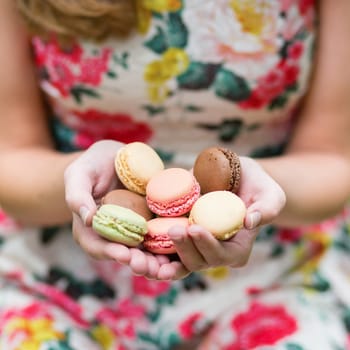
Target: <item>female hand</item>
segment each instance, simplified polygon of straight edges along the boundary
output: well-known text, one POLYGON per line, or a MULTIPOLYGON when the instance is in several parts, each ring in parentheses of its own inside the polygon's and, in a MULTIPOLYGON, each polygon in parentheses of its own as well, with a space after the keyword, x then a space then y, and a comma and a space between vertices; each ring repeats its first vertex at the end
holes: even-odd
MULTIPOLYGON (((154 255, 136 248, 129 248, 121 244, 108 241, 98 235, 91 227, 92 219, 103 196, 108 192, 114 189, 123 187, 115 173, 114 163, 115 155, 122 144, 114 141, 99 141, 93 145, 67 167, 64 174, 66 203, 72 212, 73 219, 72 226, 73 236, 77 243, 92 257, 98 259, 112 259, 122 264, 128 264, 134 274, 143 275, 150 278, 158 278, 158 274, 161 266, 170 264, 168 257, 154 255)), ((160 277, 162 279, 168 279, 174 275, 174 268, 171 264, 160 277)))
POLYGON ((174 227, 170 229, 169 234, 175 245, 182 264, 174 262, 165 265, 161 267, 160 275, 168 273, 173 273, 172 278, 175 279, 181 278, 193 271, 197 271, 217 266, 223 266, 240 267, 245 265, 249 258, 252 247, 258 232, 258 226, 272 222, 278 215, 285 205, 286 199, 284 192, 281 188, 263 169, 255 160, 247 157, 240 157, 242 170, 240 190, 238 194, 245 204, 247 208, 247 212, 244 220, 244 228, 230 239, 225 241, 220 241, 214 238, 211 233, 197 225, 190 226, 187 230, 182 227, 174 227))

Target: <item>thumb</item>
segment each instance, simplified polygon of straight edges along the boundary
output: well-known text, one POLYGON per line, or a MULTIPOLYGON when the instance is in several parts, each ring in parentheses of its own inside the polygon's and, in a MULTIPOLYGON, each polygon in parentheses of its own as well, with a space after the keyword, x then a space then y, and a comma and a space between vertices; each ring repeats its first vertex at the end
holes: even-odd
POLYGON ((278 216, 284 207, 286 203, 286 199, 285 195, 283 191, 280 191, 276 193, 266 193, 260 198, 255 202, 250 205, 247 209, 247 212, 244 221, 244 227, 250 230, 254 229, 258 226, 270 223, 278 216))
POLYGON ((87 176, 82 176, 81 174, 77 174, 73 172, 67 171, 64 176, 65 186, 65 199, 68 206, 71 211, 79 216, 83 222, 87 226, 91 226, 92 222, 92 218, 96 211, 97 207, 92 195, 92 191, 93 187, 91 179, 87 176))

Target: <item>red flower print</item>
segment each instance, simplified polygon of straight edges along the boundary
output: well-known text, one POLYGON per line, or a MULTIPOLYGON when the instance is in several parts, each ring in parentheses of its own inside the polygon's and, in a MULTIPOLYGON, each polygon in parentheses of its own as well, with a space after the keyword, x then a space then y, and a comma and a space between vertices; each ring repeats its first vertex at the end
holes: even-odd
POLYGON ((98 311, 96 315, 96 319, 101 322, 108 327, 118 336, 122 336, 127 337, 133 339, 136 337, 135 326, 138 320, 142 320, 146 312, 145 308, 141 305, 132 304, 134 303, 129 299, 124 299, 119 301, 119 302, 114 308, 108 307, 103 308, 98 311))
POLYGON ((85 84, 89 84, 93 86, 98 86, 100 83, 102 78, 102 74, 108 70, 108 63, 113 50, 110 49, 104 49, 99 57, 95 57, 87 58, 81 62, 81 72, 80 81, 85 84))
POLYGON ((73 299, 57 288, 43 283, 44 284, 38 284, 34 286, 35 291, 48 299, 52 303, 59 306, 67 312, 71 317, 75 321, 81 326, 88 326, 88 324, 83 318, 83 310, 80 304, 79 304, 73 299))
POLYGON ((12 308, 0 314, 0 330, 3 329, 4 325, 10 320, 15 317, 19 317, 27 319, 32 320, 40 318, 44 318, 51 319, 52 317, 48 311, 48 307, 47 303, 43 302, 34 302, 22 308, 12 308))
POLYGON ((19 224, 18 224, 3 211, 2 211, 0 207, 0 236, 2 236, 15 232, 20 229, 20 228, 19 224))
POLYGON ((289 335, 293 334, 297 329, 297 323, 295 318, 288 314, 283 305, 265 305, 257 302, 253 302, 248 310, 237 315, 231 322, 232 328, 236 334, 235 342, 224 348, 227 350, 234 350, 253 349, 262 346, 274 345, 280 340, 289 335))
POLYGON ((285 86, 289 86, 294 84, 297 80, 299 73, 300 69, 296 63, 290 60, 285 60, 280 62, 279 67, 282 71, 284 75, 284 80, 285 86))
MULTIPOLYGON (((286 88, 296 83, 300 71, 296 62, 288 59, 289 60, 282 60, 265 75, 259 78, 256 86, 251 92, 249 98, 239 103, 240 108, 245 109, 257 109, 265 106, 272 102, 276 98, 285 92, 286 88)), ((301 49, 295 49, 296 51, 301 49)), ((297 56, 297 52, 294 54, 297 56)))
POLYGON ((170 287, 170 283, 165 281, 157 281, 149 280, 142 276, 133 276, 133 281, 132 279, 134 292, 139 295, 144 295, 152 297, 156 297, 167 292, 168 291, 170 287))
POLYGON ((288 55, 289 59, 296 60, 298 60, 301 56, 304 50, 304 46, 302 42, 298 41, 297 41, 292 44, 292 45, 288 47, 288 55))
POLYGON ((184 339, 191 339, 197 333, 196 330, 196 323, 202 319, 203 319, 203 315, 198 312, 191 315, 181 323, 180 322, 179 328, 179 332, 184 339))
POLYGON ((243 109, 258 109, 262 107, 268 103, 268 101, 264 100, 258 90, 256 89, 257 90, 253 90, 250 95, 249 98, 243 101, 239 102, 239 107, 243 109))
POLYGON ((38 68, 45 69, 47 75, 46 79, 59 91, 62 96, 67 97, 71 89, 76 85, 83 84, 93 86, 97 86, 101 83, 103 75, 108 69, 108 65, 112 52, 111 48, 104 48, 95 56, 87 56, 82 47, 77 44, 73 45, 69 50, 65 50, 59 46, 58 42, 54 38, 47 42, 43 42, 40 38, 34 38, 33 42, 35 61, 38 68))
POLYGON ((299 229, 280 229, 278 233, 278 240, 281 242, 291 243, 296 242, 300 240, 303 234, 303 231, 299 229))
POLYGON ((77 111, 72 111, 70 120, 66 120, 68 125, 78 132, 75 136, 74 143, 78 148, 85 149, 98 140, 106 139, 110 139, 125 143, 135 142, 133 141, 148 142, 154 132, 147 123, 134 121, 132 117, 126 114, 112 114, 91 109, 83 112, 77 111))
POLYGON ((299 0, 299 5, 298 3, 300 13, 303 15, 305 15, 309 10, 314 8, 315 4, 315 0, 299 0))

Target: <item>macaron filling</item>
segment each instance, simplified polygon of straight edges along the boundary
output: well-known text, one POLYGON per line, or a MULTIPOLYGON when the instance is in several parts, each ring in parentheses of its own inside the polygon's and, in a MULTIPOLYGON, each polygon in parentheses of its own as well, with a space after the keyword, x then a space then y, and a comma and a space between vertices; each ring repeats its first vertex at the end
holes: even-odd
POLYGON ((148 230, 146 221, 143 217, 132 211, 126 208, 105 204, 96 213, 93 218, 92 228, 102 236, 113 241, 122 241, 130 243, 134 245, 142 242, 148 230))
POLYGON ((147 202, 149 207, 151 211, 161 216, 165 216, 169 217, 174 216, 179 216, 184 214, 191 210, 192 207, 199 197, 200 195, 200 187, 197 181, 194 181, 193 187, 191 192, 185 195, 180 198, 173 200, 169 202, 161 202, 152 200, 148 195, 147 198, 147 202))
POLYGON ((229 188, 228 190, 235 193, 237 191, 240 184, 240 162, 239 158, 236 153, 235 153, 230 150, 223 148, 219 147, 218 149, 223 153, 229 162, 229 163, 231 170, 231 175, 230 179, 229 188))

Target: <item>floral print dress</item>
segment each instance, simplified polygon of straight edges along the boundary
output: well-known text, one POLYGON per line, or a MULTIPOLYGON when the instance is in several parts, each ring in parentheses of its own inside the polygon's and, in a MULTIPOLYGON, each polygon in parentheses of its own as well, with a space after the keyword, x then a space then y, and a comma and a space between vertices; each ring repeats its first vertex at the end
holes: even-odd
MULTIPOLYGON (((91 260, 73 241, 69 226, 42 229, 21 227, 4 213, 0 212, 0 350, 7 350, 123 350, 174 349, 182 345, 201 350, 239 350, 260 349, 299 350, 350 350, 350 261, 349 213, 345 210, 338 217, 311 227, 292 229, 270 226, 262 227, 247 266, 237 269, 222 267, 194 273, 179 282, 153 281, 131 274, 128 268, 109 261, 105 262, 91 260)), ((37 37, 32 39, 34 59, 38 72, 38 81, 53 111, 50 124, 58 149, 65 152, 84 149, 100 139, 112 139, 124 142, 141 141, 151 143, 169 166, 191 167, 197 153, 205 147, 216 145, 230 147, 240 154, 255 157, 274 156, 282 153, 292 130, 299 103, 307 90, 313 57, 317 15, 315 1, 308 0, 138 0, 138 31, 126 40, 109 40, 100 45, 78 41, 69 49, 60 47, 55 39, 46 42, 37 37)))

